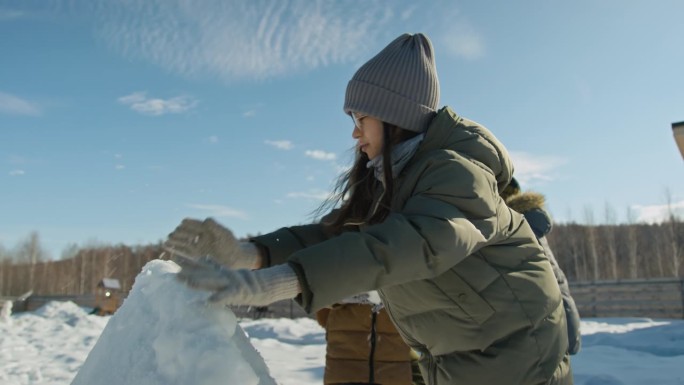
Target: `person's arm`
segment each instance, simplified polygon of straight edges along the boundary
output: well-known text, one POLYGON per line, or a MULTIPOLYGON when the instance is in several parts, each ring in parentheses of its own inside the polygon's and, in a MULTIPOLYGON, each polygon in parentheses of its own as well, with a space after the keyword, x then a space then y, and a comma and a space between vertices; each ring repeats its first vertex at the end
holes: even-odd
POLYGON ((204 265, 187 264, 178 276, 191 286, 215 292, 211 298, 219 302, 235 305, 263 305, 296 295, 296 299, 308 313, 334 303, 348 296, 414 280, 434 278, 443 273, 479 249, 506 236, 497 221, 510 222, 501 216, 509 213, 499 198, 493 174, 483 172, 479 166, 461 158, 456 160, 446 152, 430 160, 420 172, 420 178, 412 189, 414 195, 409 198, 401 211, 390 214, 382 223, 366 227, 357 232, 347 232, 307 247, 307 243, 288 229, 278 231, 275 250, 295 250, 286 263, 257 270, 230 270, 204 265))
POLYGON ((285 263, 291 254, 314 244, 322 242, 329 238, 323 229, 322 225, 317 223, 308 225, 287 227, 279 229, 270 233, 253 237, 249 240, 254 243, 260 251, 263 258, 263 265, 260 267, 267 267, 285 263))
POLYGON ((507 215, 508 210, 500 209, 494 176, 484 172, 475 164, 444 152, 433 158, 420 173, 420 178, 413 189, 414 193, 399 212, 392 213, 381 223, 363 228, 358 232, 349 232, 295 252, 288 260, 298 275, 302 288, 302 295, 296 298, 308 313, 351 295, 414 280, 435 278, 477 250, 498 239, 498 215, 507 215))
POLYGON ((241 305, 264 306, 281 300, 292 299, 300 293, 301 289, 298 278, 288 264, 283 264, 261 269, 252 270, 246 269, 229 269, 209 257, 197 259, 186 258, 181 256, 177 256, 173 259, 181 268, 176 277, 182 282, 193 288, 212 292, 207 301, 227 305, 241 305))
POLYGON ((541 238, 547 235, 551 232, 552 228, 552 224, 550 216, 547 211, 542 208, 535 208, 523 212, 523 214, 536 236, 537 238, 541 238))
POLYGON ((569 354, 577 354, 581 347, 580 315, 574 300, 571 294, 569 284, 563 271, 560 267, 545 237, 538 239, 544 249, 545 254, 549 260, 553 269, 554 274, 559 285, 566 317, 568 336, 568 350, 569 354))

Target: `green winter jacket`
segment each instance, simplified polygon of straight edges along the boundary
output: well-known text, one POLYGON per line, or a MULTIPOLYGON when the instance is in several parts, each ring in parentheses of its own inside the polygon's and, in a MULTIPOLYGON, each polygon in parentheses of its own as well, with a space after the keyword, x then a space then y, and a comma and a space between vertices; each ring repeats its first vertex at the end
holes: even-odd
POLYGON ((567 355, 567 337, 560 292, 548 260, 523 216, 507 207, 497 192, 511 180, 513 168, 505 148, 485 127, 459 116, 446 106, 433 119, 418 150, 397 178, 391 214, 381 223, 362 227, 330 238, 319 224, 286 228, 252 239, 268 251, 272 264, 289 262, 299 276, 303 292, 297 299, 309 313, 356 293, 378 290, 390 316, 405 341, 421 355, 421 372, 428 385, 465 384, 572 384, 567 355))

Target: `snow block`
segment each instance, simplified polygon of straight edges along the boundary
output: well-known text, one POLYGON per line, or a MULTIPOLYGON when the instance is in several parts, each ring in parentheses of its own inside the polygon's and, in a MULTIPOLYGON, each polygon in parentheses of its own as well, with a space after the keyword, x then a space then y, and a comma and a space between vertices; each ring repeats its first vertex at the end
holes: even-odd
POLYGON ((76 385, 105 385, 182 385, 190 384, 203 385, 276 385, 262 357, 250 343, 232 311, 224 306, 209 305, 206 300, 209 293, 188 288, 174 278, 180 267, 171 261, 154 260, 145 265, 124 303, 111 318, 71 384, 76 385))

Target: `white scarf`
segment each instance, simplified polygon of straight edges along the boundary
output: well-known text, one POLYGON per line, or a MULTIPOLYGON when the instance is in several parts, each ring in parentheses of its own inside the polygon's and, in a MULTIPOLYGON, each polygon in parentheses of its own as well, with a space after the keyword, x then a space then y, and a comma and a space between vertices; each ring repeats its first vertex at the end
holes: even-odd
MULTIPOLYGON (((392 170, 392 175, 395 179, 409 160, 410 160, 417 150, 419 145, 426 135, 423 133, 396 145, 392 150, 391 156, 392 170)), ((382 154, 380 154, 367 163, 367 168, 373 167, 375 178, 384 183, 384 168, 382 158, 382 154)))

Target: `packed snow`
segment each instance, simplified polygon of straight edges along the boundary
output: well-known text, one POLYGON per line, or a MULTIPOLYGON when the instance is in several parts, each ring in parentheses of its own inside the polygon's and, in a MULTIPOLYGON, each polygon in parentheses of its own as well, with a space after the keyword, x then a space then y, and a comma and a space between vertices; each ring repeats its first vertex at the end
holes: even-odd
POLYGON ((224 307, 208 305, 206 299, 207 293, 189 289, 175 279, 176 274, 180 269, 175 263, 155 260, 147 264, 137 278, 129 296, 104 329, 99 339, 73 381, 72 385, 90 385, 100 383, 104 377, 108 385, 179 385, 190 384, 203 385, 226 384, 257 385, 276 385, 259 353, 253 347, 239 325, 233 312, 224 307))
MULTIPOLYGON (((322 385, 325 354, 325 332, 312 318, 237 320, 229 310, 207 306, 203 300, 207 294, 187 289, 171 278, 177 268, 172 262, 153 261, 145 267, 124 304, 114 316, 97 316, 71 302, 52 302, 33 312, 13 313, 9 304, 0 313, 0 385, 48 384, 52 385, 173 384, 188 383, 207 384, 239 384, 322 385)), ((657 320, 645 318, 582 319, 583 346, 580 354, 571 357, 576 385, 684 384, 684 320, 657 320)))

